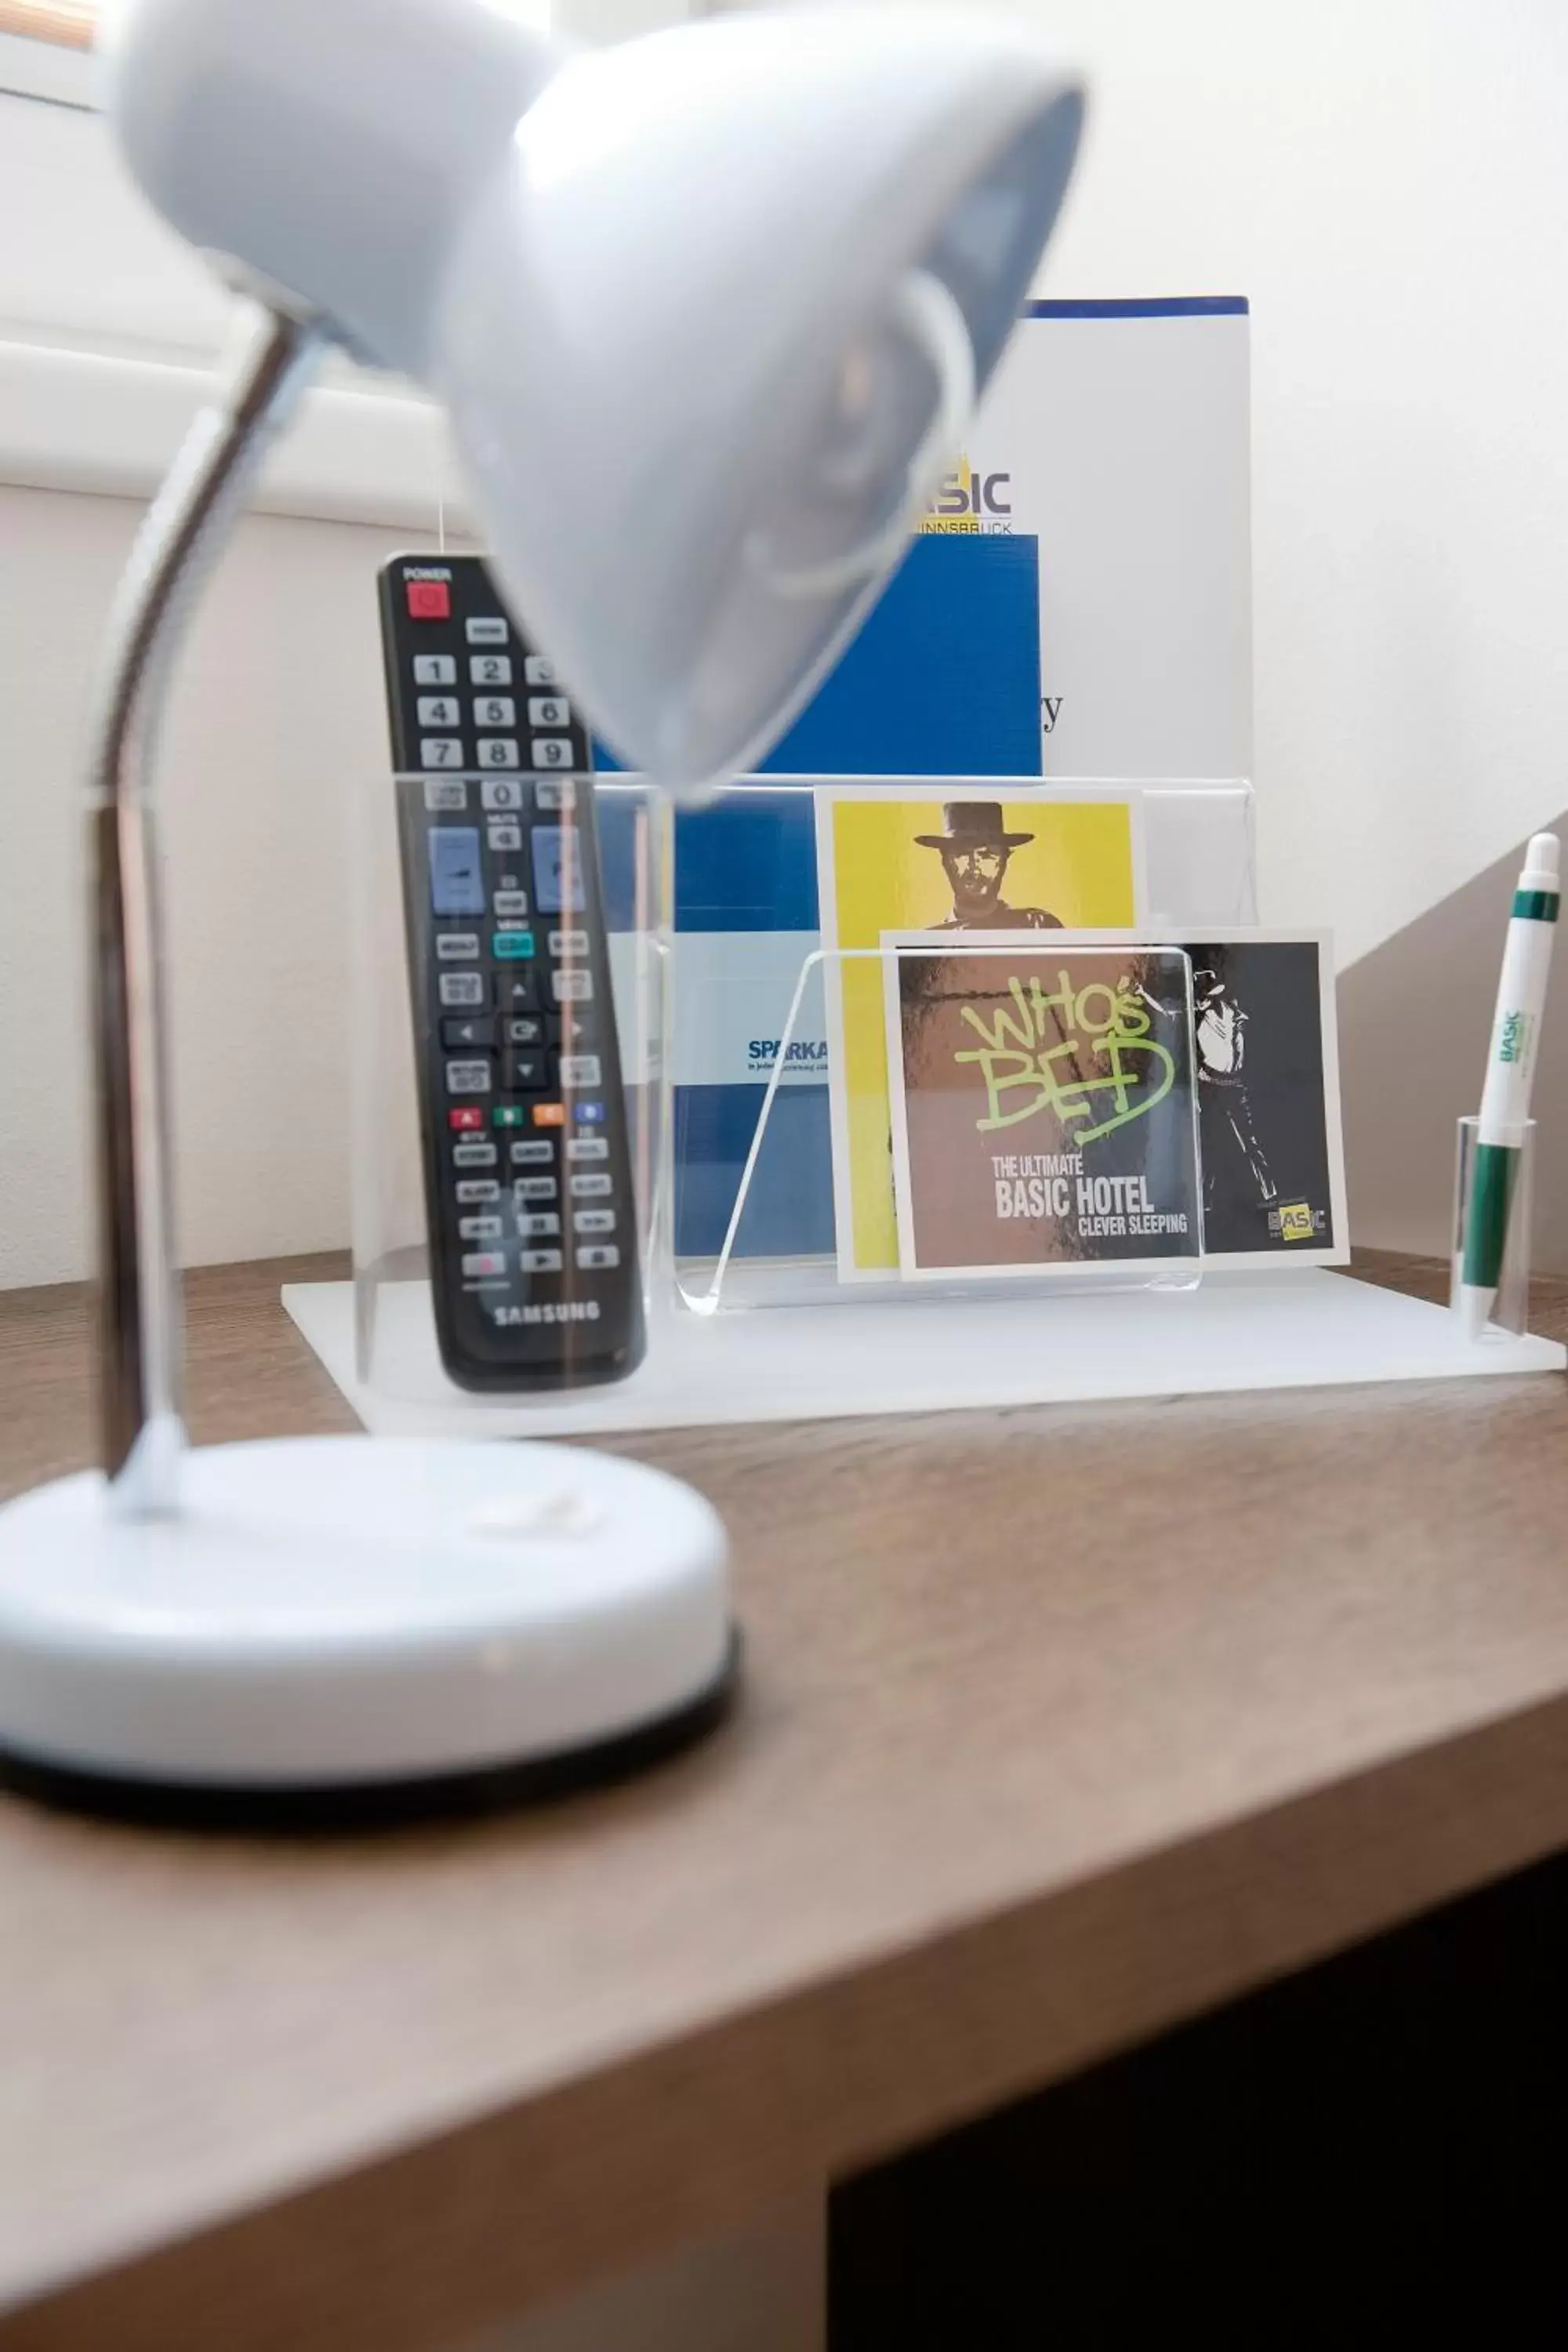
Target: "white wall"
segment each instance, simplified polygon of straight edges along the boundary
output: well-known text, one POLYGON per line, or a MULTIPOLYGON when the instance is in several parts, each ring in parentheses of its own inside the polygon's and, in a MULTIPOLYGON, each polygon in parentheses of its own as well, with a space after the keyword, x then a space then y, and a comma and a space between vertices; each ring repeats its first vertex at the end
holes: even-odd
MULTIPOLYGON (((1564 805, 1557 709, 1568 627, 1568 332, 1556 290, 1568 230, 1560 105, 1568 81, 1568 10, 1546 0, 995 0, 1053 27, 1094 71, 1096 109, 1085 160, 1043 286, 1058 295, 1244 291, 1254 300, 1258 760, 1264 914, 1272 920, 1333 920, 1346 955, 1364 953, 1564 805)), ((229 1257, 342 1239, 342 1061, 331 991, 341 985, 341 827, 305 842, 302 822, 385 757, 374 674, 371 573, 384 550, 430 531, 449 474, 426 415, 395 388, 338 380, 275 472, 268 498, 280 513, 350 517, 349 521, 250 520, 193 638, 167 752, 185 1244, 192 1257, 229 1257), (252 1104, 246 1136, 201 1108, 205 1087, 252 1104)), ((124 499, 13 488, 0 508, 0 1283, 50 1279, 81 1269, 80 1130, 73 1106, 81 1066, 76 762, 89 649, 135 514, 124 499)), ((131 491, 148 483, 196 395, 220 315, 206 288, 116 178, 92 118, 0 97, 0 211, 29 232, 0 242, 0 479, 131 491)), ((587 30, 681 11, 675 0, 575 0, 587 30)))

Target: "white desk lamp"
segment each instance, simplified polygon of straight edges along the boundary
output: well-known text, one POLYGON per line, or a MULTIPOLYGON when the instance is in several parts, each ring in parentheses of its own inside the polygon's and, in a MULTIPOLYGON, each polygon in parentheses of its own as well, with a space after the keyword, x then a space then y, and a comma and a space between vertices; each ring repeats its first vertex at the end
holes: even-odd
POLYGON ((110 118, 134 177, 164 217, 269 311, 268 330, 228 403, 200 418, 145 522, 121 592, 94 737, 92 779, 103 1468, 37 1489, 0 1511, 0 1752, 93 1801, 214 1791, 242 1804, 328 1790, 392 1794, 632 1758, 693 1729, 721 1703, 733 1650, 722 1528, 700 1497, 649 1468, 568 1448, 329 1438, 184 1450, 171 1226, 151 746, 182 607, 324 345, 407 373, 443 398, 506 595, 619 754, 681 795, 755 763, 840 651, 883 583, 1000 352, 1057 214, 1079 134, 1081 89, 1034 40, 984 16, 820 9, 694 24, 594 54, 566 55, 492 0, 123 0, 104 30, 110 118))

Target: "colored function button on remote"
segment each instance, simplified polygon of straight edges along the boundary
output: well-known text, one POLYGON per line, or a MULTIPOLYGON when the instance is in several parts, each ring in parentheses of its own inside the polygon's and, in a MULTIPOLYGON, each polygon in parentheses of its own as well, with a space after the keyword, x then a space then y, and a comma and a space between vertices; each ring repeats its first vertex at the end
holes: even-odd
POLYGON ((529 929, 507 929, 494 932, 491 942, 492 953, 498 961, 514 961, 533 959, 535 952, 534 934, 529 929))
POLYGON ((405 582, 406 608, 410 618, 422 621, 443 620, 450 617, 451 599, 449 583, 444 581, 410 580, 405 582))
POLYGON ((447 1091, 452 1094, 488 1094, 491 1089, 492 1079, 491 1066, 488 1059, 449 1060, 446 1065, 446 1083, 447 1091))
POLYGON ((508 636, 508 625, 504 617, 497 616, 468 617, 465 625, 467 640, 470 646, 506 644, 508 636))
POLYGON ((563 1269, 563 1254, 559 1248, 528 1248, 521 1251, 519 1263, 522 1271, 531 1273, 560 1273, 563 1269))
POLYGON ((417 655, 413 657, 413 677, 416 686, 432 687, 447 687, 457 682, 457 663, 453 656, 441 655, 417 655))
POLYGON ((527 1117, 526 1107, 517 1104, 498 1104, 492 1108, 491 1122, 495 1129, 509 1129, 521 1127, 525 1123, 527 1117))
POLYGON ((565 1105, 557 1101, 534 1104, 531 1108, 531 1123, 536 1128, 556 1128, 565 1125, 565 1105))
POLYGON ((602 1101, 581 1101, 574 1104, 574 1118, 577 1123, 586 1125, 604 1125, 606 1121, 606 1107, 602 1101))
POLYGON ((548 1166, 552 1164, 555 1146, 552 1138, 543 1137, 513 1140, 510 1147, 510 1158, 514 1166, 548 1166))
POLYGON ((458 1206, 483 1205, 498 1202, 500 1198, 500 1188, 499 1181, 477 1179, 459 1181, 454 1187, 458 1206))
POLYGON ((491 1250, 463 1255, 461 1261, 461 1271, 465 1280, 480 1281, 504 1278, 506 1271, 505 1251, 491 1250))
POLYGON ((597 1244, 581 1247, 575 1251, 575 1264, 578 1269, 587 1271, 609 1270, 619 1266, 622 1257, 617 1246, 605 1244, 597 1244))
POLYGON ((463 780, 427 778, 424 786, 425 809, 431 813, 463 813, 468 808, 468 784, 463 780))
POLYGON ((526 683, 531 687, 546 687, 555 685, 557 677, 555 665, 547 657, 537 655, 528 655, 524 660, 524 672, 526 683))
POLYGON ((486 990, 484 977, 479 972, 459 971, 442 972, 438 978, 439 1001, 444 1008, 473 1008, 482 1006, 486 1002, 486 990))
POLYGON ((439 919, 484 914, 486 895, 482 869, 480 835, 478 827, 433 825, 427 835, 432 913, 439 919))
POLYGON ((483 1111, 477 1106, 465 1106, 449 1109, 447 1115, 447 1124, 450 1130, 461 1132, 479 1129, 483 1124, 483 1111))

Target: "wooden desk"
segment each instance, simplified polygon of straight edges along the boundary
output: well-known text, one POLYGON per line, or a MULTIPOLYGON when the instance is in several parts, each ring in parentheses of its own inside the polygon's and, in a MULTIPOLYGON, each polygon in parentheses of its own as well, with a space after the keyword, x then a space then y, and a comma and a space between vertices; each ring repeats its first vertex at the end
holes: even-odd
MULTIPOLYGON (((247 1843, 103 1827, 0 1800, 0 2347, 426 2348, 931 2133, 1568 1841, 1568 1387, 1532 1379, 661 1435, 628 1446, 705 1487, 730 1521, 752 1662, 744 1707, 711 1745, 639 1784, 542 1813, 332 1843, 247 1843)), ((278 1283, 309 1269, 271 1265, 200 1274, 191 1284, 193 1424, 200 1438, 345 1426, 346 1413, 277 1307, 278 1283)), ((58 1291, 0 1301, 0 1475, 7 1491, 85 1458, 88 1442, 82 1304, 58 1291)), ((1543 1295, 1542 1328, 1568 1328, 1568 1284, 1543 1295)))

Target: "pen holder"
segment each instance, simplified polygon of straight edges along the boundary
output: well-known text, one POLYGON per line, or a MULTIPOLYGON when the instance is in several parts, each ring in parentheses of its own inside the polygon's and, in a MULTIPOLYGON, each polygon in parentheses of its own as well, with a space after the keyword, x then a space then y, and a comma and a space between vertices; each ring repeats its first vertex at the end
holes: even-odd
MULTIPOLYGON (((1528 1328, 1536 1123, 1531 1119, 1518 1130, 1518 1155, 1496 1295, 1488 1319, 1487 1329, 1522 1336, 1528 1328)), ((1456 1316, 1464 1312, 1462 1291, 1467 1237, 1474 1197, 1479 1121, 1473 1114, 1458 1121, 1453 1251, 1451 1265, 1450 1306, 1456 1316)))

